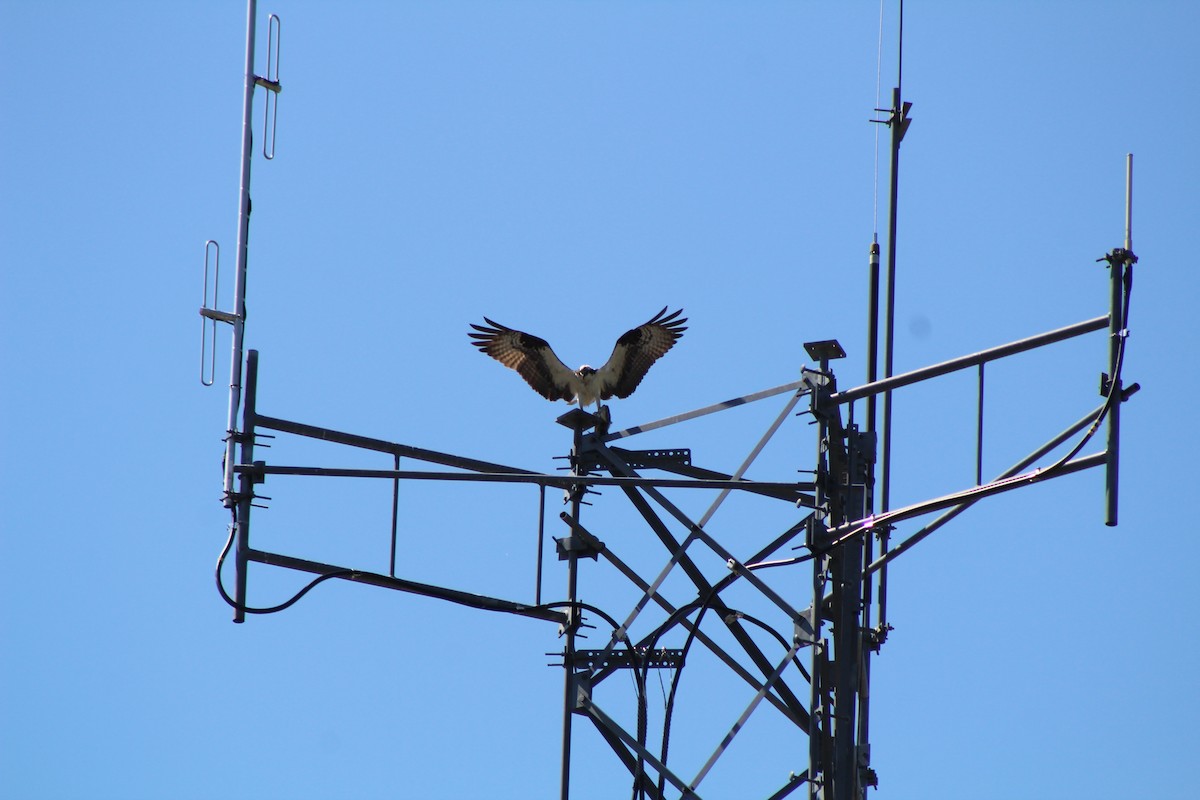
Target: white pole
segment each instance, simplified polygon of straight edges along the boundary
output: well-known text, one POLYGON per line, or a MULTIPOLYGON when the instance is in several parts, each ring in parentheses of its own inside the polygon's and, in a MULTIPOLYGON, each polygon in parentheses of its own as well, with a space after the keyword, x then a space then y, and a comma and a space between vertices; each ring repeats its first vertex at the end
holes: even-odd
POLYGON ((1125 225, 1125 237, 1124 246, 1127 252, 1132 250, 1131 228, 1132 216, 1132 190, 1133 168, 1133 153, 1127 153, 1126 158, 1126 202, 1125 225))

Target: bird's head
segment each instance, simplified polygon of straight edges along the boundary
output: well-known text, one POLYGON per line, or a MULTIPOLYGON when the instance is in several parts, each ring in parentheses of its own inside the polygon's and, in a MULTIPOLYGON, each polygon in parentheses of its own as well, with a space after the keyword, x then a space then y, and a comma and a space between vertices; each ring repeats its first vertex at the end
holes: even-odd
POLYGON ((596 370, 592 367, 585 364, 580 367, 576 372, 580 377, 587 377, 595 374, 596 370))

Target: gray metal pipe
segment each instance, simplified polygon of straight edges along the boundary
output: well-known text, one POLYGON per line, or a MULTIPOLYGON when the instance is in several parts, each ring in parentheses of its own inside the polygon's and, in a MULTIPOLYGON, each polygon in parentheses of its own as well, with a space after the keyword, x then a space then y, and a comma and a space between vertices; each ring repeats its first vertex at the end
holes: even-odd
POLYGON ((256 25, 256 0, 247 0, 246 38, 241 155, 238 207, 238 223, 235 256, 235 280, 232 322, 233 327, 227 431, 223 489, 226 504, 232 507, 237 421, 237 417, 241 402, 241 384, 245 313, 245 294, 248 247, 248 230, 250 210, 249 188, 252 151, 252 122, 251 118, 256 80, 254 68, 256 25))
POLYGON ((830 398, 833 403, 842 404, 966 368, 1102 329, 1110 325, 1110 314, 1097 317, 1003 345, 914 370, 833 394, 830 398))

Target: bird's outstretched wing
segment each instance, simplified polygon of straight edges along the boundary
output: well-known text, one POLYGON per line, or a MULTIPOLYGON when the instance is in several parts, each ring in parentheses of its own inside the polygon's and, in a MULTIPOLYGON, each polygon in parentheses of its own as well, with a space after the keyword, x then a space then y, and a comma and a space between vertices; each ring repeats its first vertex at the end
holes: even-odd
POLYGON ((606 400, 612 397, 625 398, 632 394, 655 361, 667 353, 682 336, 688 318, 680 318, 683 309, 668 314, 665 306, 661 311, 646 323, 628 331, 619 338, 609 359, 597 372, 600 399, 606 400))
POLYGON ((517 371, 536 392, 551 401, 560 399, 570 401, 575 397, 575 391, 572 385, 576 378, 574 372, 564 365, 545 340, 527 333, 504 326, 485 317, 485 321, 489 327, 471 324, 475 331, 468 334, 473 340, 472 344, 504 365, 517 371))

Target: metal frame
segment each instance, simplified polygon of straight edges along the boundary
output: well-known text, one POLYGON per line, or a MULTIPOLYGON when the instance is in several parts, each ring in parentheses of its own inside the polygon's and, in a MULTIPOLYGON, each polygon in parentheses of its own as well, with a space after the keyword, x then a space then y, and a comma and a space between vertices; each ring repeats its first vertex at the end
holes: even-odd
MULTIPOLYGON (((782 410, 736 472, 730 476, 691 464, 689 451, 628 451, 609 444, 635 435, 635 429, 609 434, 607 412, 597 416, 576 408, 558 419, 573 432, 569 475, 555 475, 358 435, 261 414, 257 407, 258 352, 248 350, 239 458, 232 468, 240 487, 233 496, 236 575, 233 618, 284 609, 322 580, 341 579, 420 595, 481 609, 555 622, 563 638, 564 695, 561 796, 569 798, 574 716, 589 720, 645 797, 663 797, 669 783, 683 797, 700 797, 699 787, 762 700, 808 738, 810 769, 781 786, 771 797, 784 797, 806 783, 812 798, 860 798, 876 780, 870 766, 867 730, 869 692, 868 659, 886 641, 887 624, 870 625, 877 576, 890 562, 983 497, 1108 463, 1109 452, 1068 459, 1042 471, 1020 472, 1090 425, 1093 429, 1113 403, 1107 401, 992 482, 880 514, 870 512, 869 493, 875 481, 875 435, 843 422, 841 408, 877 394, 1108 327, 1107 315, 849 390, 838 391, 827 353, 794 385, 782 410), (414 480, 538 484, 540 519, 544 517, 544 489, 565 489, 571 510, 560 515, 569 533, 555 542, 568 574, 564 601, 546 604, 535 603, 503 599, 411 580, 395 575, 398 484, 414 480), (350 477, 392 480, 390 574, 323 563, 251 547, 249 536, 256 487, 268 476, 295 478, 350 477), (626 731, 596 698, 600 684, 620 670, 634 670, 643 684, 648 669, 683 669, 688 649, 664 650, 659 643, 673 634, 701 644, 754 694, 694 777, 680 775, 646 745, 646 730, 626 731), (668 560, 651 580, 644 579, 582 522, 585 496, 601 485, 618 488, 663 546, 668 560), (724 498, 733 489, 797 506, 799 519, 750 556, 741 560, 704 529, 724 498), (294 435, 386 454, 438 465, 443 470, 351 469, 269 464, 256 458, 256 440, 272 434, 294 435), (817 427, 818 446, 814 481, 762 482, 745 479, 744 473, 805 395, 817 427), (581 559, 602 559, 642 593, 624 620, 578 601, 581 559), (736 582, 753 587, 786 621, 787 629, 769 629, 777 641, 788 642, 782 661, 761 649, 722 593, 736 582), (307 572, 318 578, 289 602, 269 609, 250 608, 246 595, 250 563, 307 572), (757 574, 760 569, 812 562, 812 601, 802 609, 757 574), (874 560, 867 543, 885 527, 952 506, 952 510, 874 560), (720 493, 702 517, 692 520, 663 492, 670 489, 708 490, 720 493), (610 625, 607 644, 599 650, 578 650, 576 639, 580 626, 599 617, 610 625), (668 576, 677 570, 687 577, 695 592, 682 603, 664 598, 661 589, 668 576), (730 631, 738 649, 728 650, 703 631, 701 621, 708 610, 730 631), (728 565, 720 579, 705 574, 696 561, 697 547, 717 556, 728 565), (633 632, 651 602, 669 617, 634 639, 633 632), (767 559, 804 534, 804 555, 773 561, 767 559), (654 469, 695 477, 649 477, 630 464, 651 463, 654 469), (812 648, 810 668, 804 671, 795 657, 802 648, 812 648), (809 686, 804 693, 793 687, 792 664, 809 686)), ((692 412, 643 430, 696 418, 692 412)), ((729 401, 707 409, 734 409, 743 402, 729 401)), ((783 392, 747 394, 761 400, 783 392)))
MULTIPOLYGON (((654 643, 677 628, 704 646, 755 692, 744 718, 765 699, 806 734, 810 721, 800 694, 791 689, 785 671, 805 642, 796 641, 782 663, 767 655, 749 635, 737 613, 719 593, 736 581, 752 584, 795 625, 809 626, 808 618, 744 565, 768 557, 806 531, 810 513, 742 562, 702 528, 731 490, 743 491, 806 509, 816 505, 815 482, 756 482, 741 477, 808 388, 795 388, 777 419, 733 476, 680 463, 657 462, 659 468, 699 476, 684 478, 642 476, 628 462, 647 455, 613 447, 605 418, 575 409, 558 420, 574 432, 570 475, 553 475, 394 443, 260 414, 257 407, 258 351, 248 350, 239 461, 232 467, 240 486, 231 499, 235 512, 232 541, 236 542, 235 594, 226 598, 234 607, 234 622, 242 622, 247 614, 283 610, 323 579, 341 579, 427 596, 477 608, 557 622, 563 637, 564 697, 562 797, 569 796, 573 716, 589 718, 623 763, 641 772, 640 784, 648 797, 662 796, 646 769, 690 796, 720 758, 744 720, 736 722, 697 775, 689 780, 672 772, 637 736, 626 731, 596 702, 595 689, 620 669, 682 668, 683 654, 664 658, 654 643), (528 604, 408 580, 394 574, 396 499, 392 503, 392 575, 323 563, 251 547, 249 533, 257 487, 268 475, 299 477, 359 477, 394 480, 434 480, 532 483, 567 490, 571 511, 562 515, 570 534, 557 541, 560 557, 568 563, 566 600, 557 604, 528 604), (584 496, 597 486, 615 486, 625 494, 669 553, 668 563, 652 583, 642 579, 581 523, 584 496), (457 471, 337 469, 269 464, 256 459, 255 443, 267 431, 305 437, 437 464, 457 471), (613 619, 607 647, 596 651, 577 651, 575 637, 587 613, 604 615, 600 609, 586 608, 576 598, 581 557, 602 557, 644 594, 622 624, 613 619), (246 596, 250 563, 302 571, 319 577, 288 603, 266 609, 250 607, 246 596), (660 491, 667 488, 704 489, 720 493, 700 521, 692 520, 660 491), (704 609, 723 619, 742 652, 730 653, 688 619, 688 613, 704 609), (696 586, 696 598, 678 606, 665 600, 659 590, 664 580, 677 566, 696 586), (637 642, 630 639, 630 629, 651 600, 669 614, 669 625, 655 627, 637 642), (689 549, 705 547, 728 563, 729 574, 715 582, 703 574, 689 549), (670 532, 672 521, 689 532, 682 540, 670 532), (609 475, 593 473, 601 466, 609 475)), ((745 403, 731 401, 721 407, 733 408, 745 403)), ((773 394, 756 392, 757 400, 773 394)))

